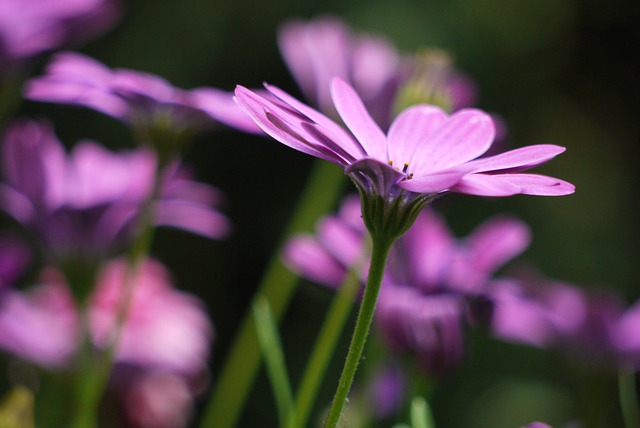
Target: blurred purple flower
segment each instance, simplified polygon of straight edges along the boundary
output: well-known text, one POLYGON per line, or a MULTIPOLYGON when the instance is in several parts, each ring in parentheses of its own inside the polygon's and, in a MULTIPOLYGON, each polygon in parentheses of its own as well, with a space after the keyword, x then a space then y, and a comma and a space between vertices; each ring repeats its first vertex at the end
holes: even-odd
MULTIPOLYGON (((147 260, 138 270, 128 316, 124 326, 116 356, 118 362, 139 365, 148 368, 161 369, 191 375, 205 371, 213 331, 205 311, 200 302, 194 296, 175 290, 171 283, 170 274, 164 266, 154 260, 147 260)), ((123 259, 118 259, 103 266, 97 279, 96 287, 89 302, 89 323, 93 341, 98 347, 103 347, 115 322, 118 310, 124 296, 124 287, 128 263, 123 259)))
MULTIPOLYGON (((181 427, 191 414, 195 396, 203 390, 207 381, 207 361, 213 337, 213 328, 202 304, 195 296, 176 290, 173 286, 167 269, 158 262, 147 260, 142 263, 134 280, 134 294, 115 357, 115 365, 111 386, 118 391, 126 416, 134 426, 144 427, 153 426, 181 427), (164 425, 148 425, 163 419, 164 425)), ((48 269, 42 274, 41 283, 24 292, 13 290, 0 297, 0 347, 19 357, 52 369, 69 368, 81 341, 80 315, 64 279, 57 270, 48 269)), ((122 298, 126 261, 120 258, 104 265, 99 275, 94 293, 88 300, 88 328, 93 345, 102 348, 115 319, 122 298)))
POLYGON ((120 3, 112 0, 3 0, 0 4, 0 75, 8 71, 12 71, 23 66, 23 62, 43 52, 87 40, 103 32, 112 26, 120 15, 120 3))
POLYGON ((138 129, 157 128, 161 131, 168 131, 179 134, 207 127, 223 124, 250 132, 259 132, 259 128, 233 103, 232 94, 214 88, 204 87, 191 90, 184 90, 174 87, 164 79, 152 74, 126 69, 110 69, 96 60, 80 54, 71 52, 63 52, 55 55, 46 70, 44 76, 35 78, 28 82, 25 89, 25 97, 32 100, 77 105, 93 109, 120 120, 138 129))
MULTIPOLYGON (((47 123, 25 121, 12 124, 6 131, 2 147, 2 166, 5 184, 0 184, 0 207, 34 232, 54 260, 76 263, 83 260, 91 264, 100 260, 130 238, 131 224, 136 217, 143 202, 151 191, 156 167, 156 156, 149 150, 143 149, 120 153, 110 152, 96 143, 84 141, 77 144, 68 155, 47 123)), ((210 207, 220 203, 219 191, 209 186, 192 181, 175 165, 168 168, 162 176, 160 196, 155 208, 155 223, 178 227, 213 238, 223 238, 229 229, 228 219, 210 207)))
POLYGON ((338 77, 350 83, 362 98, 367 110, 383 129, 387 128, 399 103, 404 106, 417 103, 441 104, 453 111, 474 105, 476 92, 475 85, 467 78, 452 68, 450 59, 440 51, 428 51, 414 57, 403 56, 389 39, 373 34, 356 34, 341 18, 330 16, 321 16, 309 21, 297 19, 286 22, 279 30, 278 39, 281 53, 291 72, 308 100, 329 116, 337 118, 336 110, 331 101, 330 82, 332 78, 338 77))
POLYGON ((640 348, 633 349, 633 343, 640 343, 640 330, 634 322, 636 308, 626 310, 619 297, 610 292, 597 292, 584 290, 562 282, 545 280, 520 280, 510 279, 496 282, 489 287, 489 295, 493 302, 492 330, 498 338, 561 352, 574 360, 589 364, 613 367, 617 367, 626 362, 639 363, 640 348))
POLYGON ((332 95, 334 104, 351 133, 319 112, 301 103, 276 87, 265 85, 274 97, 265 97, 240 86, 236 89, 236 101, 264 131, 278 141, 297 150, 342 166, 358 187, 362 194, 381 197, 388 205, 398 201, 407 207, 417 200, 427 199, 449 192, 498 197, 520 194, 555 196, 573 193, 574 186, 562 180, 542 175, 517 173, 543 163, 563 152, 564 148, 553 145, 536 145, 510 151, 494 156, 476 159, 490 147, 494 136, 494 127, 491 118, 480 110, 466 109, 449 116, 435 106, 417 105, 405 110, 395 119, 386 135, 370 116, 360 98, 351 86, 339 78, 333 78, 332 83, 332 95))
POLYGON ((72 360, 80 339, 79 321, 73 298, 64 283, 59 280, 59 276, 50 273, 46 283, 35 286, 24 292, 13 290, 7 291, 0 299, 0 347, 10 353, 45 367, 59 368, 68 365, 72 360))
MULTIPOLYGON (((526 225, 510 217, 497 217, 481 225, 463 240, 455 239, 441 218, 428 208, 418 215, 413 226, 397 242, 392 252, 376 310, 376 327, 390 348, 398 352, 410 352, 424 369, 431 373, 445 373, 456 367, 463 358, 463 328, 467 311, 468 299, 484 295, 492 274, 504 264, 524 250, 529 245, 530 233, 526 225)), ((343 202, 338 215, 322 219, 318 224, 317 236, 301 235, 295 237, 285 246, 283 257, 286 265, 305 278, 333 287, 338 287, 361 251, 367 233, 360 215, 360 206, 356 197, 349 197, 343 202)))
POLYGON ((384 365, 376 370, 369 382, 367 386, 367 397, 369 401, 369 407, 375 418, 379 420, 390 417, 399 413, 407 397, 409 385, 406 376, 400 368, 392 365, 384 365))

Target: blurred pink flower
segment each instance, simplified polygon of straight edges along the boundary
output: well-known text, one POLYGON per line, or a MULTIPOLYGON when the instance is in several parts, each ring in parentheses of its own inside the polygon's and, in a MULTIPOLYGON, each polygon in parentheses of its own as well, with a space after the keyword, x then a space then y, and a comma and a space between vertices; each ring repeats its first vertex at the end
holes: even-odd
POLYGON ((439 98, 454 111, 474 104, 476 96, 475 84, 452 67, 448 58, 440 52, 430 52, 412 57, 401 54, 391 41, 379 35, 367 33, 358 34, 338 17, 324 15, 308 21, 296 19, 285 22, 279 30, 278 39, 281 53, 291 72, 307 99, 327 115, 337 118, 337 112, 331 100, 330 85, 331 78, 338 77, 351 84, 362 98, 367 110, 382 128, 386 129, 390 123, 399 97, 408 96, 406 91, 413 92, 411 98, 439 98))
POLYGON ((53 282, 48 284, 38 285, 24 292, 13 290, 8 291, 0 297, 0 348, 20 357, 46 367, 62 367, 67 365, 71 362, 80 339, 80 331, 78 327, 78 319, 73 298, 64 284, 53 282))
POLYGON ((184 90, 174 87, 166 80, 156 75, 127 69, 110 69, 96 60, 80 54, 71 52, 63 52, 55 55, 49 64, 43 76, 34 78, 27 83, 25 90, 25 97, 32 100, 56 103, 78 105, 93 109, 123 121, 136 128, 143 129, 156 127, 164 132, 170 131, 177 134, 185 133, 202 128, 223 124, 251 132, 259 132, 259 128, 233 103, 232 94, 214 88, 204 87, 191 90, 184 90))
POLYGON ((139 373, 135 373, 116 383, 116 388, 120 395, 120 402, 126 426, 130 428, 185 428, 194 412, 194 393, 185 378, 171 373, 145 370, 139 373))
POLYGON ((528 278, 524 280, 512 279, 493 282, 488 289, 488 295, 493 304, 492 330, 495 336, 501 339, 557 351, 576 361, 588 364, 616 368, 623 364, 630 364, 640 368, 640 331, 636 306, 627 309, 618 296, 609 291, 590 291, 562 282, 549 280, 528 278))
MULTIPOLYGON (((518 220, 504 216, 492 219, 482 224, 464 239, 455 239, 442 219, 432 209, 425 209, 418 216, 414 224, 396 243, 391 254, 376 310, 376 328, 390 347, 397 352, 408 352, 415 356, 422 368, 431 373, 444 373, 456 367, 463 359, 463 328, 467 314, 469 299, 486 295, 486 287, 495 271, 526 248, 530 240, 529 228, 518 220)), ((297 235, 285 246, 283 257, 286 265, 305 278, 333 287, 338 287, 359 256, 366 236, 366 231, 360 215, 360 207, 357 196, 345 199, 337 215, 324 218, 318 224, 316 235, 297 235)), ((361 277, 366 277, 365 265, 361 277)))
POLYGON ((22 66, 22 62, 40 53, 67 45, 86 40, 103 32, 113 25, 120 15, 120 2, 109 0, 3 0, 0 4, 0 76, 9 69, 22 66))
MULTIPOLYGON (((2 167, 4 174, 4 183, 0 184, 0 207, 30 229, 43 244, 52 259, 76 264, 96 263, 130 238, 130 226, 138 214, 143 202, 151 191, 157 162, 154 153, 146 149, 114 153, 96 143, 88 141, 79 142, 68 155, 47 123, 26 121, 14 123, 7 128, 2 145, 2 167)), ((209 185, 193 182, 182 168, 172 165, 162 175, 160 196, 155 207, 155 224, 178 227, 213 238, 223 238, 229 230, 229 221, 212 207, 221 203, 220 192, 209 185)))
MULTIPOLYGON (((133 284, 134 291, 116 356, 118 362, 134 364, 149 368, 162 369, 187 374, 201 373, 206 369, 209 347, 212 340, 213 331, 205 311, 200 302, 194 296, 175 290, 172 285, 169 273, 164 266, 154 260, 148 260, 138 268, 138 272, 133 284)), ((89 301, 89 322, 93 343, 99 347, 103 347, 114 324, 118 310, 123 298, 127 268, 126 260, 118 259, 103 266, 97 279, 96 287, 89 301)))
MULTIPOLYGON (((146 260, 140 265, 132 284, 134 293, 115 356, 115 366, 111 382, 128 421, 135 427, 183 427, 192 412, 194 398, 202 391, 207 381, 207 362, 213 338, 213 328, 202 303, 194 296, 174 288, 166 268, 155 260, 146 260)), ((49 269, 43 273, 40 285, 33 286, 26 292, 10 290, 0 294, 0 348, 19 357, 52 369, 70 369, 81 340, 80 316, 75 303, 63 277, 55 270, 49 269)), ((123 294, 126 260, 118 259, 105 264, 98 277, 95 290, 88 300, 88 316, 90 340, 98 348, 103 348, 115 320, 123 294)))
MULTIPOLYGON (((204 371, 214 330, 198 298, 173 288, 168 271, 158 262, 148 259, 139 268, 137 277, 133 281, 134 293, 116 357, 117 362, 190 375, 204 371)), ((39 363, 57 365, 65 363, 75 350, 79 329, 76 306, 62 276, 55 270, 49 269, 44 272, 41 285, 37 285, 26 292, 12 291, 4 297, 0 311, 0 329, 11 334, 2 334, 3 345, 9 344, 10 351, 39 363), (47 349, 56 349, 58 352, 43 352, 47 349), (58 327, 47 333, 53 324, 58 327)), ((126 261, 118 259, 104 265, 97 278, 96 287, 89 300, 88 318, 92 341, 98 348, 103 347, 111 329, 122 298, 126 261)))

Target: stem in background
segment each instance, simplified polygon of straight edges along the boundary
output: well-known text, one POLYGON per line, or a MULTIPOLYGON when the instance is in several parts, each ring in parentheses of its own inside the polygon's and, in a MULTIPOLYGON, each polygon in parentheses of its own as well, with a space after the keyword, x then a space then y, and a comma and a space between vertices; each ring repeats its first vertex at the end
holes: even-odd
MULTIPOLYGON (((342 192, 343 174, 336 165, 322 160, 316 160, 303 194, 297 204, 294 215, 283 235, 283 239, 278 246, 260 283, 254 302, 262 296, 268 300, 275 321, 280 320, 289 304, 298 280, 297 276, 282 265, 280 258, 281 249, 286 239, 295 233, 310 230, 320 216, 327 212, 334 206, 342 192)), ((245 316, 228 353, 215 389, 206 407, 200 424, 201 428, 230 428, 236 425, 256 376, 261 360, 261 354, 258 347, 254 318, 249 310, 245 316)))
POLYGON ((619 370, 618 380, 620 404, 624 421, 624 426, 627 428, 640 428, 640 416, 638 408, 638 398, 636 389, 635 374, 633 367, 621 367, 619 370))
POLYGON ((84 323, 84 341, 81 351, 80 372, 82 376, 78 376, 75 393, 76 407, 70 427, 75 428, 91 428, 97 426, 97 416, 99 404, 111 374, 113 363, 130 306, 133 298, 135 281, 139 264, 148 254, 154 236, 154 217, 153 206, 159 194, 161 175, 165 162, 159 162, 154 177, 152 190, 148 196, 143 202, 136 230, 138 231, 132 243, 128 254, 125 274, 120 303, 115 316, 114 323, 106 339, 106 347, 96 355, 90 340, 88 313, 86 306, 83 311, 84 323))
POLYGON ((268 302, 263 296, 254 303, 253 310, 259 342, 264 356, 267 373, 269 376, 275 398, 281 427, 286 427, 293 418, 294 405, 291 385, 286 366, 283 349, 276 325, 271 313, 268 302))
POLYGON ((360 287, 361 281, 360 274, 364 261, 368 257, 370 250, 369 242, 365 240, 362 253, 358 260, 352 265, 332 302, 316 341, 302 378, 298 392, 296 396, 295 419, 288 428, 302 428, 306 426, 321 383, 323 379, 337 343, 344 329, 345 324, 351 311, 355 297, 360 287))
POLYGON ((395 239, 384 236, 374 236, 371 261, 369 273, 355 327, 343 370, 329 413, 325 421, 324 428, 335 428, 338 424, 360 360, 373 318, 379 292, 384 274, 389 253, 395 239))

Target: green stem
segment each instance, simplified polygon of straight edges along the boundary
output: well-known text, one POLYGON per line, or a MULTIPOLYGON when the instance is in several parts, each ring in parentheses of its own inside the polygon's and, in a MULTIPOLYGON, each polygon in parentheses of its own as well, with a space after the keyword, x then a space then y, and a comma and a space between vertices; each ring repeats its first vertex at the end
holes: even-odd
MULTIPOLYGON (((255 323, 252 313, 249 311, 245 316, 234 341, 228 353, 215 389, 206 407, 200 424, 201 428, 231 428, 236 424, 260 365, 261 355, 258 348, 255 323)), ((342 192, 343 175, 334 164, 319 160, 315 162, 315 166, 309 178, 303 194, 297 204, 294 216, 283 236, 286 239, 294 233, 310 230, 319 217, 331 209, 342 192)), ((297 276, 283 266, 280 260, 280 250, 286 240, 283 239, 273 256, 258 288, 254 301, 263 295, 269 303, 275 320, 279 320, 287 308, 297 284, 297 276)))
POLYGON ((384 273, 389 252, 395 240, 385 237, 374 237, 371 262, 369 273, 355 327, 343 370, 329 413, 325 421, 324 428, 335 428, 338 424, 362 354, 374 315, 377 300, 384 273))
POLYGON ((360 287, 360 271, 365 258, 369 255, 370 247, 366 241, 360 259, 349 270, 346 277, 340 286, 339 290, 332 302, 320 332, 316 340, 296 396, 295 419, 289 428, 302 428, 306 427, 311 410, 316 398, 319 387, 323 379, 337 343, 343 331, 346 322, 353 306, 354 299, 360 287))
POLYGON ((635 374, 632 368, 622 367, 619 371, 618 381, 619 387, 619 395, 621 408, 625 425, 626 428, 640 428, 640 417, 638 407, 638 399, 635 380, 635 374))

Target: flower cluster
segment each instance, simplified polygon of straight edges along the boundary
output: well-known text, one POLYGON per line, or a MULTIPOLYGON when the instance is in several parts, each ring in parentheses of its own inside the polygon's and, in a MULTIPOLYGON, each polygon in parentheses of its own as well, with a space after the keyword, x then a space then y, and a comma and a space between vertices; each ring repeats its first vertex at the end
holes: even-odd
MULTIPOLYGON (((420 367, 431 375, 443 375, 458 367, 464 356, 463 333, 464 325, 469 322, 490 322, 473 316, 475 303, 488 297, 489 285, 492 281, 492 274, 527 247, 530 239, 530 232, 527 226, 514 218, 498 217, 485 222, 463 240, 454 238, 441 217, 431 209, 425 209, 419 215, 413 225, 394 247, 383 283, 377 309, 376 328, 392 352, 412 354, 420 367)), ((362 221, 357 198, 349 197, 343 203, 338 215, 327 217, 318 222, 317 235, 298 235, 286 245, 283 255, 286 264, 306 279, 333 287, 339 287, 344 280, 348 271, 356 262, 366 240, 366 229, 362 221)))

